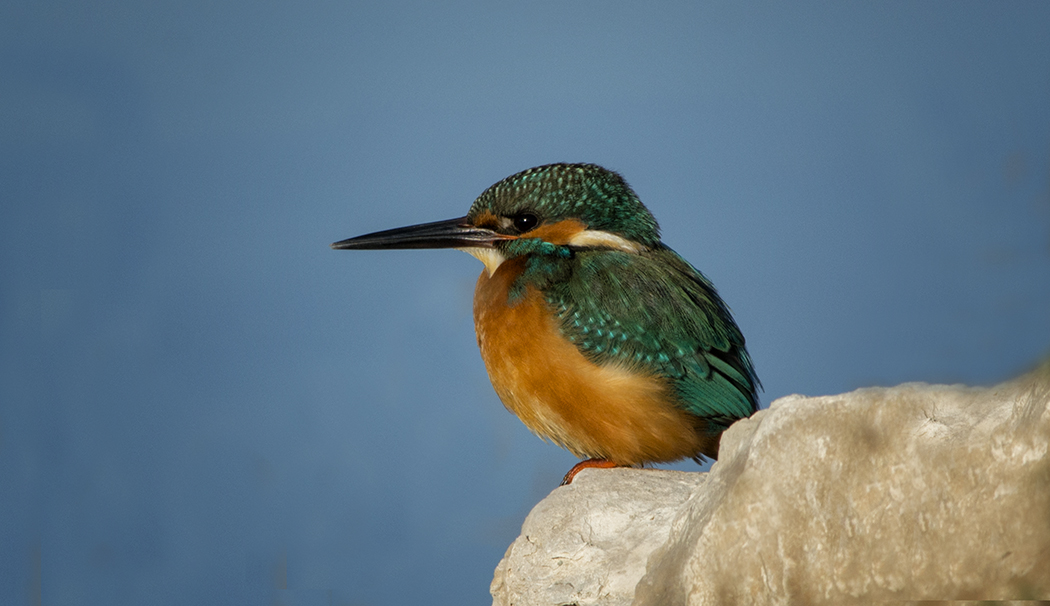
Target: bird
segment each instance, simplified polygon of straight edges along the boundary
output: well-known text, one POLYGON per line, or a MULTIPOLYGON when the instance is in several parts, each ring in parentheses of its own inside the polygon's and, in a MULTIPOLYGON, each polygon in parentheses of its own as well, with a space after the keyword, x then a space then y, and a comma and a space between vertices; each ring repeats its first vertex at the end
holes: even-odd
POLYGON ((721 434, 733 423, 757 412, 759 383, 741 331, 709 279, 661 241, 656 219, 620 174, 594 164, 556 163, 523 170, 494 184, 477 197, 464 217, 380 231, 332 243, 334 250, 455 248, 476 257, 485 265, 476 283, 473 310, 477 342, 490 380, 502 403, 534 433, 583 459, 563 477, 564 486, 585 468, 637 467, 691 458, 698 463, 717 458, 721 434))

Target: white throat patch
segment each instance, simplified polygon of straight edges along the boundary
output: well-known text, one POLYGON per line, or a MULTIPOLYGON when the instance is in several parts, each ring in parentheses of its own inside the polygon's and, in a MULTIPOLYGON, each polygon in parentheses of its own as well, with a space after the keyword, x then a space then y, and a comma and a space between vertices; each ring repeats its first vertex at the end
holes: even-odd
POLYGON ((471 255, 477 258, 484 264, 489 277, 493 275, 497 269, 506 259, 496 248, 474 247, 465 247, 455 249, 471 255))

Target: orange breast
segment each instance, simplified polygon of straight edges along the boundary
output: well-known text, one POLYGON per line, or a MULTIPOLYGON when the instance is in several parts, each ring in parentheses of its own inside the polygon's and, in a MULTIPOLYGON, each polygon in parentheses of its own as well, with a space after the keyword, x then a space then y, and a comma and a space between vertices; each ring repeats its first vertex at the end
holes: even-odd
POLYGON ((522 420, 531 431, 562 446, 580 457, 604 458, 623 465, 669 461, 702 454, 716 454, 718 438, 705 432, 702 420, 675 407, 668 384, 663 378, 647 375, 627 367, 612 365, 600 366, 591 362, 560 334, 556 320, 539 291, 530 287, 512 304, 507 301, 508 289, 524 268, 524 259, 514 259, 503 262, 492 276, 482 271, 475 291, 474 314, 478 343, 492 384, 505 406, 522 420))

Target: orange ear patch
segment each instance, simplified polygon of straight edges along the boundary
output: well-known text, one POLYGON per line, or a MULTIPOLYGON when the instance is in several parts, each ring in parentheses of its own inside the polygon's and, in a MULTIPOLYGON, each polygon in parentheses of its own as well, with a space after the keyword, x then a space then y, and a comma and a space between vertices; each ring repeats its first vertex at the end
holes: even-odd
POLYGON ((585 230, 586 226, 581 222, 575 219, 567 219, 555 223, 542 225, 520 236, 522 238, 538 238, 550 243, 557 245, 567 245, 573 236, 585 230))

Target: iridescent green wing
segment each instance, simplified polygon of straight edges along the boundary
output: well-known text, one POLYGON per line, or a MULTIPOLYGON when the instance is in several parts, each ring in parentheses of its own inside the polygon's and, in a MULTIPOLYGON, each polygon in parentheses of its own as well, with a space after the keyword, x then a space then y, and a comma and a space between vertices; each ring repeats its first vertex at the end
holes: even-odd
POLYGON ((587 356, 598 364, 617 363, 670 378, 684 410, 727 426, 737 419, 749 416, 757 409, 755 390, 757 382, 742 336, 728 310, 706 278, 669 248, 662 247, 636 255, 617 251, 579 251, 573 261, 571 278, 545 288, 547 300, 561 320, 563 333, 587 356))

